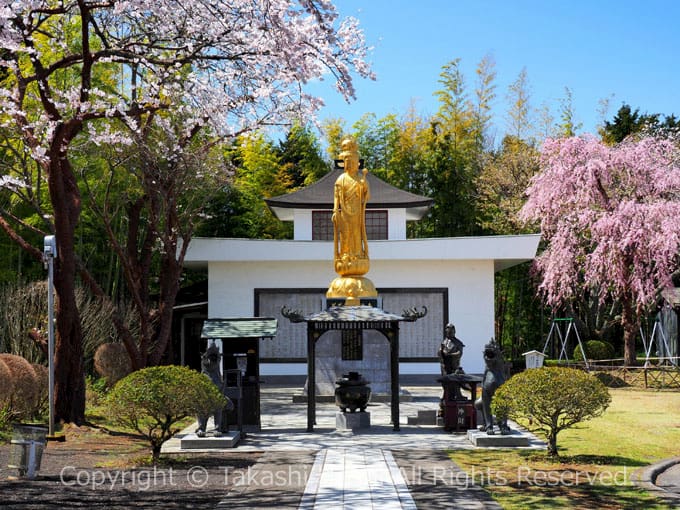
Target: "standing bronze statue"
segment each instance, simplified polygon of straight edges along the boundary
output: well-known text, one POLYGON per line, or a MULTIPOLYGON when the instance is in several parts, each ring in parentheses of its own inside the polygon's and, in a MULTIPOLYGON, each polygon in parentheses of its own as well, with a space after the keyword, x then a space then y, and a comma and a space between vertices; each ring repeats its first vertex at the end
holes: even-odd
POLYGON ((464 345, 462 341, 455 336, 456 330, 454 324, 450 323, 445 326, 445 337, 442 342, 438 352, 438 356, 440 360, 441 372, 442 376, 458 373, 463 373, 460 363, 462 357, 464 345))
MULTIPOLYGON (((464 399, 461 390, 461 382, 457 376, 465 373, 460 364, 463 353, 464 343, 455 336, 456 331, 455 327, 452 323, 448 323, 445 327, 445 336, 438 351, 438 356, 440 361, 441 377, 440 381, 448 398, 459 401, 464 399)), ((442 416, 444 407, 444 395, 440 401, 439 415, 442 416)))
MULTIPOLYGON (((220 370, 220 364, 222 355, 214 343, 207 348, 206 352, 202 354, 201 359, 202 373, 208 376, 223 395, 225 391, 225 383, 220 370)), ((223 414, 225 410, 230 411, 234 409, 234 405, 232 401, 227 398, 227 406, 214 409, 212 413, 214 420, 214 429, 213 436, 218 437, 228 430, 223 422, 223 414)), ((197 417, 198 427, 195 432, 198 437, 205 437, 209 415, 200 415, 197 417)))
POLYGON ((344 170, 334 183, 334 202, 332 218, 334 229, 334 269, 339 276, 331 284, 327 293, 327 298, 343 298, 345 305, 359 305, 361 297, 377 297, 377 292, 372 282, 364 276, 370 268, 368 244, 365 219, 366 206, 370 196, 366 168, 359 172, 361 167, 357 144, 352 138, 345 138, 341 144, 340 159, 335 162, 344 170))

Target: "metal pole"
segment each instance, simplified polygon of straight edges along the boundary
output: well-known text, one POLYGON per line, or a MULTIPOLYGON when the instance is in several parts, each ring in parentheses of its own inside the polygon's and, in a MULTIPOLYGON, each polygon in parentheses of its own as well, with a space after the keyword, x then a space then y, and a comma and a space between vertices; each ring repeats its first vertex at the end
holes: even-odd
POLYGON ((391 412, 393 431, 400 431, 399 388, 400 388, 399 381, 399 324, 396 322, 391 325, 392 329, 388 330, 390 334, 388 338, 390 345, 390 356, 391 388, 391 412))
POLYGON ((307 393, 307 432, 313 432, 316 421, 316 397, 315 364, 315 344, 317 339, 316 332, 312 329, 314 325, 310 322, 307 322, 307 354, 308 358, 307 393))
POLYGON ((54 351, 55 344, 54 331, 54 297, 53 293, 54 273, 54 260, 57 255, 55 236, 51 235, 44 238, 44 255, 48 270, 48 398, 49 412, 48 433, 49 437, 54 435, 54 351))
POLYGON ((54 263, 54 259, 51 257, 48 258, 48 358, 49 376, 48 380, 49 416, 49 420, 48 435, 54 436, 54 350, 55 346, 54 329, 54 297, 53 293, 54 263))

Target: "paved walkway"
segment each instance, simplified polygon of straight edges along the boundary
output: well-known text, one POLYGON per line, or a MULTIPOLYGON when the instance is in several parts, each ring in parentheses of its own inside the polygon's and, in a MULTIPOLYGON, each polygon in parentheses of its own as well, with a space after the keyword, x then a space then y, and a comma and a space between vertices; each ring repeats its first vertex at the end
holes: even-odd
MULTIPOLYGON (((331 403, 317 403, 315 432, 306 432, 306 404, 292 404, 292 388, 264 387, 262 394, 262 431, 248 433, 235 450, 242 452, 258 452, 263 454, 254 468, 253 484, 246 480, 228 494, 218 508, 261 508, 274 507, 291 509, 375 509, 386 510, 446 507, 480 510, 500 508, 481 487, 471 483, 466 473, 458 468, 446 455, 447 449, 474 449, 465 434, 449 434, 440 427, 408 425, 408 417, 416 416, 419 410, 437 410, 441 387, 406 387, 414 401, 400 403, 401 430, 395 433, 390 422, 390 403, 371 403, 367 410, 370 414, 371 428, 354 431, 338 431, 335 427, 336 406, 331 403), (277 487, 275 482, 276 474, 285 472, 291 466, 296 466, 293 483, 283 483, 277 487), (286 458, 291 459, 286 469, 286 458), (286 498, 282 500, 280 495, 286 493, 286 498)), ((178 452, 180 435, 164 444, 163 453, 178 452)), ((545 448, 544 443, 535 439, 529 448, 545 448)))
POLYGON ((300 506, 300 510, 327 510, 336 509, 369 510, 373 509, 390 510, 416 510, 416 505, 398 466, 389 450, 348 448, 330 448, 319 451, 316 456, 316 460, 305 489, 300 506))

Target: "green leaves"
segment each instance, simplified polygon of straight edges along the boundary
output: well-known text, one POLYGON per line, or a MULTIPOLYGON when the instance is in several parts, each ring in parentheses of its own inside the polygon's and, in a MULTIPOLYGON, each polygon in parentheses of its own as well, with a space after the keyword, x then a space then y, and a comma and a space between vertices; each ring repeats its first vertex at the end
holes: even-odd
POLYGON ((176 432, 171 426, 188 416, 207 415, 215 409, 227 405, 227 400, 207 376, 185 367, 169 365, 146 368, 132 373, 117 383, 107 398, 107 406, 111 415, 115 421, 138 432, 146 437, 152 446, 155 456, 160 450, 160 446, 176 432))
POLYGON ((549 440, 548 452, 551 455, 557 455, 557 436, 560 431, 600 415, 605 411, 611 402, 611 398, 607 389, 598 379, 580 370, 561 367, 545 367, 536 369, 529 369, 513 376, 496 391, 492 403, 492 410, 496 416, 527 421, 529 430, 543 432, 549 440))

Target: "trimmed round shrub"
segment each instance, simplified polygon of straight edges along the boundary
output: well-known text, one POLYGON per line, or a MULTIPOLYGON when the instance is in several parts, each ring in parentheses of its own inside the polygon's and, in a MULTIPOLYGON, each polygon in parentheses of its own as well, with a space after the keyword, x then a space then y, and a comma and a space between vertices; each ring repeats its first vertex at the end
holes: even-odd
POLYGON ((13 394, 14 380, 13 382, 12 374, 10 370, 2 359, 0 359, 0 388, 4 389, 0 393, 0 412, 11 404, 11 397, 13 394))
MULTIPOLYGON (((583 347, 588 360, 602 360, 613 359, 615 355, 615 349, 611 343, 598 340, 589 340, 583 344, 583 347)), ((577 346, 574 350, 573 357, 575 361, 583 361, 583 356, 580 348, 577 346)))
POLYGON ((12 418, 18 420, 31 418, 35 410, 38 396, 38 381, 33 367, 27 360, 20 356, 6 353, 1 353, 0 358, 4 363, 11 373, 12 385, 12 392, 10 393, 9 406, 12 418))
POLYGON ((94 357, 94 366, 98 374, 104 378, 109 386, 112 386, 132 371, 130 359, 125 346, 121 343, 104 343, 97 348, 94 357))
POLYGON ((492 412, 500 418, 510 418, 526 422, 529 430, 544 434, 548 442, 548 455, 558 457, 557 440, 558 433, 579 423, 601 415, 610 404, 611 398, 605 385, 595 377, 581 370, 562 367, 542 367, 525 371, 512 377, 497 390, 492 401, 492 412))
POLYGON ((133 372, 119 381, 107 396, 107 406, 113 420, 142 434, 151 444, 154 463, 158 459, 162 444, 180 430, 173 425, 189 416, 207 415, 217 408, 225 406, 229 402, 207 376, 186 367, 168 365, 146 368, 133 372))

